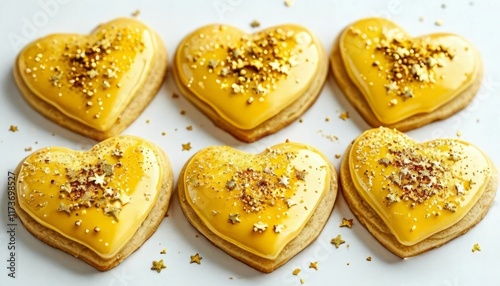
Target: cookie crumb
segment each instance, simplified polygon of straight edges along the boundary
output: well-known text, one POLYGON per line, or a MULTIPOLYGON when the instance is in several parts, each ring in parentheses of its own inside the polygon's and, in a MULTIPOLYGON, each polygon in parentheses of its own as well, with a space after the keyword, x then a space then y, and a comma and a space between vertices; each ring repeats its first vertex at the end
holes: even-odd
POLYGON ((163 136, 166 136, 167 133, 164 131, 160 134, 163 136))
POLYGON ((202 257, 198 254, 200 253, 196 253, 195 255, 190 256, 190 264, 194 263, 199 264, 201 264, 202 257))
POLYGON ((292 274, 296 276, 297 275, 301 272, 301 269, 299 268, 297 268, 293 270, 292 274))
POLYGON ((444 23, 445 22, 441 19, 437 19, 435 22, 435 25, 438 26, 442 26, 444 23))
POLYGON ((150 120, 148 118, 145 122, 147 123, 145 124, 149 124, 150 122, 150 120))
POLYGON ((188 151, 192 149, 191 144, 189 141, 188 143, 182 144, 182 151, 188 151))
POLYGON ((305 280, 301 278, 300 281, 301 284, 304 284, 305 282, 305 280))
POLYGON ((260 22, 256 20, 253 20, 250 24, 251 27, 254 28, 260 27, 260 22))
POLYGON ((420 16, 419 18, 419 22, 424 22, 425 18, 424 16, 420 16))
POLYGON ((284 2, 285 6, 290 7, 292 7, 294 4, 294 0, 285 0, 284 2))
POLYGON ((480 245, 477 243, 476 243, 473 245, 472 252, 481 251, 480 245))
POLYGON ((10 125, 9 130, 11 132, 15 132, 19 131, 17 126, 15 125, 10 125))
POLYGON ((160 254, 166 254, 167 250, 165 249, 164 249, 160 251, 160 254))
POLYGON ((24 148, 24 151, 28 152, 32 151, 32 147, 28 147, 24 148))
POLYGON ((301 117, 299 120, 299 123, 303 123, 303 119, 301 117))
POLYGON ((369 255, 366 259, 366 261, 370 261, 368 262, 372 261, 372 257, 370 256, 369 255))
POLYGON ((191 131, 193 130, 193 126, 191 125, 190 125, 186 127, 186 130, 191 131))
POLYGON ((339 153, 335 154, 335 158, 337 159, 341 158, 341 154, 337 154, 339 153))
POLYGON ((181 115, 185 115, 186 113, 186 111, 185 110, 181 110, 180 113, 181 115))
POLYGON ((444 9, 446 9, 446 4, 442 3, 444 4, 441 4, 441 8, 444 9))
POLYGON ((459 137, 463 136, 462 135, 462 132, 459 130, 456 131, 456 136, 459 137))

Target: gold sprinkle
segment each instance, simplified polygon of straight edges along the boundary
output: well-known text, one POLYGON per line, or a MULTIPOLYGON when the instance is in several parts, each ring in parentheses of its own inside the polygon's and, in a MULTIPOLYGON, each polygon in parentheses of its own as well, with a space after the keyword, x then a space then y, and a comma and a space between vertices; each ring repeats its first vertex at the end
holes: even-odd
POLYGON ((315 262, 311 262, 309 266, 309 268, 311 268, 317 270, 318 270, 318 263, 316 260, 315 262))
POLYGON ((79 227, 80 225, 81 227, 82 220, 78 220, 75 222, 75 226, 79 227))
POLYGON ((339 116, 339 118, 345 121, 346 120, 349 118, 349 113, 347 112, 342 112, 339 116))
POLYGON ((164 130, 161 134, 163 136, 165 136, 167 134, 164 130))
POLYGON ((337 235, 336 237, 331 240, 331 244, 335 245, 336 248, 339 248, 340 245, 346 243, 344 242, 346 241, 342 240, 341 235, 337 235))
POLYGON ((131 14, 132 17, 136 17, 139 16, 140 12, 140 10, 138 9, 133 12, 131 14))
POLYGON ((301 269, 299 268, 297 268, 293 270, 292 274, 296 276, 297 275, 301 272, 301 269))
POLYGON ((237 212, 237 214, 229 214, 228 222, 232 223, 230 224, 240 223, 239 215, 240 216, 237 212))
POLYGON ((266 223, 260 221, 258 222, 253 225, 253 231, 256 232, 262 233, 263 232, 267 230, 268 226, 266 223))
POLYGON ((9 130, 11 132, 15 132, 19 131, 17 126, 13 125, 10 125, 9 130))
POLYGON ((256 28, 260 26, 260 22, 256 20, 253 20, 250 24, 250 25, 252 28, 256 28))
POLYGON ((188 143, 182 144, 182 151, 188 151, 192 149, 191 144, 189 141, 188 143))
POLYGON ((372 261, 372 257, 370 256, 369 256, 365 259, 368 261, 372 261))
POLYGON ((190 125, 186 127, 186 130, 190 131, 194 130, 193 129, 192 125, 190 125))
POLYGON ((342 223, 338 226, 341 227, 345 227, 352 228, 353 223, 353 219, 350 219, 342 218, 342 223))
POLYGON ((335 154, 335 158, 337 159, 341 158, 341 154, 335 154))
POLYGON ((166 249, 162 249, 160 252, 160 254, 166 254, 167 252, 167 250, 166 249))
POLYGON ((327 122, 331 121, 330 120, 330 117, 326 117, 325 120, 327 122))
POLYGON ((160 261, 153 261, 152 264, 151 270, 155 270, 159 273, 163 270, 161 269, 165 269, 166 267, 163 260, 158 260, 160 261))
POLYGON ((200 253, 196 253, 195 255, 190 256, 190 264, 194 263, 199 264, 201 264, 202 257, 198 254, 200 253))
POLYGON ((481 251, 480 245, 477 243, 476 243, 473 245, 472 252, 481 251))
POLYGON ((94 232, 99 232, 100 230, 100 228, 96 226, 94 229, 94 232))

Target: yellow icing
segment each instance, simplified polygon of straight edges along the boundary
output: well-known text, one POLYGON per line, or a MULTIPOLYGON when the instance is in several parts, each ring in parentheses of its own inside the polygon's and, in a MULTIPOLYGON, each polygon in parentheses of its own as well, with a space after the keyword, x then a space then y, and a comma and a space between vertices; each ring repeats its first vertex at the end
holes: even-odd
POLYGON ((298 235, 310 218, 330 186, 330 171, 326 157, 311 147, 295 143, 283 143, 275 146, 258 155, 252 155, 224 146, 210 147, 199 152, 187 164, 184 177, 181 178, 188 203, 208 228, 217 235, 227 241, 258 256, 270 259, 276 258, 287 244, 298 235), (263 232, 253 228, 260 224, 268 226, 263 232))
POLYGON ((440 139, 422 143, 417 143, 402 133, 382 127, 377 129, 368 130, 355 140, 349 155, 349 165, 353 183, 361 197, 369 204, 382 219, 401 244, 413 245, 455 224, 462 219, 482 195, 489 182, 491 170, 490 162, 482 152, 471 144, 460 140, 440 139), (421 191, 421 199, 415 194, 407 191, 411 189, 421 191))
POLYGON ((175 57, 175 73, 177 85, 208 105, 220 116, 232 125, 240 129, 247 130, 252 129, 278 113, 300 97, 309 88, 319 67, 321 48, 312 34, 304 28, 296 25, 285 25, 268 29, 255 34, 249 35, 238 29, 228 26, 210 25, 201 28, 188 35, 181 43, 175 57), (241 83, 238 78, 247 80, 241 83), (224 68, 227 74, 222 76, 224 68), (275 41, 275 45, 270 44, 275 41), (256 76, 260 79, 252 78, 256 76))
POLYGON ((74 151, 61 147, 50 147, 36 151, 24 161, 18 175, 17 188, 19 206, 39 223, 78 243, 86 246, 104 259, 112 258, 125 246, 140 226, 154 205, 161 186, 162 171, 157 157, 150 144, 136 137, 124 136, 109 139, 100 143, 87 152, 74 151), (95 180, 96 175, 104 176, 105 185, 95 180), (78 198, 78 192, 82 192, 83 197, 78 198), (95 170, 95 173, 88 173, 88 170, 95 170), (93 195, 85 197, 84 193, 93 195), (111 173, 109 167, 113 165, 111 173))
MULTIPOLYGON (((354 23, 343 32, 340 39, 340 49, 345 68, 351 80, 364 96, 379 121, 383 124, 390 124, 398 122, 415 114, 431 112, 450 101, 471 85, 476 80, 480 64, 478 53, 472 45, 462 38, 453 34, 440 33, 413 38, 394 23, 381 18, 367 18, 354 23), (443 53, 434 53, 433 58, 425 57, 419 63, 421 69, 432 71, 432 75, 430 81, 412 78, 412 66, 406 67, 402 79, 406 81, 398 85, 402 91, 405 87, 413 92, 413 98, 406 98, 393 91, 389 91, 387 86, 391 84, 391 80, 386 76, 391 75, 390 68, 398 61, 394 57, 388 58, 382 51, 376 49, 384 41, 391 42, 393 38, 400 42, 392 47, 395 51, 399 47, 407 47, 410 53, 411 47, 421 49, 428 52, 430 47, 443 47, 443 53)), ((399 60, 403 59, 399 54, 403 55, 407 52, 403 49, 395 52, 399 60)))
POLYGON ((27 46, 21 53, 18 59, 18 67, 22 78, 29 90, 42 100, 53 106, 67 116, 96 130, 105 131, 111 128, 119 119, 122 112, 131 101, 152 69, 152 62, 155 58, 157 42, 153 32, 143 24, 133 19, 121 18, 101 25, 91 35, 65 34, 55 34, 36 40, 27 46))

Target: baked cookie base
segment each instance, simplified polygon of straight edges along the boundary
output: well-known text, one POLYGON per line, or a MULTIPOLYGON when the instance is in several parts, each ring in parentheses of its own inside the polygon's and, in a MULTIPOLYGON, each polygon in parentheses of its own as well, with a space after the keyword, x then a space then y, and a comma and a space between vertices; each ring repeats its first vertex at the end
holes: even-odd
POLYGON ((483 194, 478 201, 462 220, 450 227, 437 233, 422 241, 414 245, 408 246, 400 243, 391 232, 384 222, 375 211, 358 193, 353 183, 350 172, 348 159, 352 144, 350 145, 344 154, 340 169, 340 185, 343 195, 351 210, 361 224, 387 249, 399 257, 404 258, 415 256, 441 246, 451 240, 467 232, 484 218, 494 200, 498 185, 498 172, 492 163, 493 168, 491 177, 487 187, 483 194))
POLYGON ((466 107, 470 103, 477 93, 481 85, 483 74, 483 66, 479 56, 477 58, 479 62, 477 72, 476 80, 460 94, 445 104, 430 113, 423 113, 414 115, 392 124, 385 124, 379 121, 373 112, 369 104, 361 92, 351 80, 348 75, 340 52, 339 37, 334 44, 333 52, 330 59, 334 76, 339 87, 349 101, 361 115, 368 124, 373 127, 378 127, 383 126, 391 128, 395 128, 402 132, 414 129, 435 121, 447 118, 466 107))
MULTIPOLYGON (((184 187, 182 181, 178 182, 178 192, 181 209, 188 220, 194 227, 216 246, 220 248, 228 254, 259 271, 266 273, 270 273, 277 269, 317 239, 329 218, 334 206, 336 200, 338 187, 337 176, 334 166, 330 164, 331 173, 330 175, 331 179, 330 188, 321 201, 316 210, 299 235, 287 244, 277 258, 273 260, 264 258, 247 251, 229 242, 218 236, 209 229, 197 215, 186 199, 184 187)), ((184 178, 185 165, 180 174, 179 178, 184 178)))
MULTIPOLYGON (((218 127, 224 130, 240 141, 248 143, 254 142, 266 136, 277 132, 290 124, 310 108, 320 94, 326 80, 328 72, 328 62, 326 59, 326 53, 321 45, 317 45, 320 47, 319 66, 317 71, 309 88, 305 91, 303 95, 277 114, 254 128, 246 130, 237 128, 225 120, 208 104, 201 100, 188 88, 181 83, 178 74, 178 69, 174 61, 173 67, 174 71, 174 78, 178 88, 183 95, 201 111, 218 127)), ((315 42, 319 43, 318 39, 315 39, 315 42)))
MULTIPOLYGON (((54 230, 47 228, 39 223, 20 207, 18 199, 16 194, 15 207, 16 213, 21 222, 30 233, 43 242, 53 247, 61 250, 73 256, 82 260, 100 271, 106 271, 111 269, 119 264, 144 244, 149 238, 154 233, 165 216, 169 206, 170 199, 173 189, 173 172, 169 161, 165 154, 157 146, 155 151, 163 168, 162 186, 156 202, 149 214, 130 240, 116 256, 109 259, 104 259, 85 246, 67 238, 54 230)), ((16 177, 22 165, 23 159, 16 169, 16 177)))
POLYGON ((77 120, 70 118, 58 109, 37 96, 26 84, 21 76, 18 64, 19 60, 17 58, 14 67, 14 78, 19 89, 25 100, 37 111, 45 117, 58 124, 72 131, 93 139, 99 141, 118 135, 134 121, 150 103, 160 89, 167 72, 167 56, 166 49, 163 42, 159 36, 155 34, 157 46, 157 56, 145 83, 137 89, 137 93, 115 122, 110 129, 102 131, 88 126, 77 120))

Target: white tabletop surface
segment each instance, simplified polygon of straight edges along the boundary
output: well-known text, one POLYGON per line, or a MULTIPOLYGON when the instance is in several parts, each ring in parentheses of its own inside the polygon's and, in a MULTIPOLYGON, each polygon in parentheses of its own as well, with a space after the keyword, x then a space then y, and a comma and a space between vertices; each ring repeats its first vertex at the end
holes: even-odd
MULTIPOLYGON (((414 35, 445 31, 459 34, 471 41, 480 50, 484 65, 484 81, 476 98, 466 109, 445 120, 408 132, 414 139, 423 140, 444 137, 456 138, 459 130, 463 138, 483 149, 496 164, 500 164, 500 65, 498 29, 500 25, 500 2, 475 0, 443 1, 345 1, 295 0, 294 6, 286 7, 283 0, 244 1, 240 0, 161 1, 95 1, 55 0, 13 1, 1 0, 0 5, 0 196, 0 285, 183 285, 300 285, 300 279, 308 285, 500 285, 500 245, 499 241, 500 209, 498 196, 484 220, 466 234, 437 249, 414 258, 402 260, 385 249, 355 220, 352 229, 338 227, 342 218, 354 218, 341 195, 327 224, 317 241, 272 274, 263 274, 232 258, 210 243, 189 224, 181 212, 176 195, 172 200, 169 213, 153 236, 136 252, 117 267, 107 272, 100 272, 81 261, 46 245, 35 238, 17 221, 15 228, 16 279, 8 276, 10 229, 7 219, 8 205, 6 192, 8 171, 13 171, 20 160, 28 154, 24 149, 60 145, 80 150, 90 148, 95 142, 65 129, 39 115, 22 98, 14 82, 12 70, 16 55, 27 42, 54 32, 88 33, 99 23, 140 10, 138 18, 156 30, 166 43, 170 62, 180 39, 199 26, 216 22, 229 24, 254 32, 249 23, 258 19, 262 28, 283 23, 299 23, 311 29, 330 53, 335 38, 346 25, 362 17, 381 16, 394 20, 414 35), (168 267, 160 273, 150 270, 152 260, 163 259, 168 267), (347 242, 336 249, 329 241, 339 234, 347 242), (190 256, 197 252, 203 257, 201 265, 189 264, 190 256), (309 262, 318 261, 318 270, 309 269, 309 262), (471 252, 474 243, 481 245, 481 252, 471 252), (18 125, 19 132, 8 132, 10 125, 18 125), (298 276, 291 275, 294 268, 302 268, 298 276), (442 20, 443 26, 435 25, 435 20, 442 20), (159 254, 165 247, 168 254, 159 254)), ((227 145, 256 154, 270 146, 288 139, 313 145, 323 151, 338 169, 340 161, 334 154, 342 154, 348 143, 369 127, 346 100, 330 74, 318 100, 302 117, 303 123, 295 122, 278 133, 251 144, 241 143, 217 128, 199 111, 183 98, 173 99, 171 95, 177 89, 170 73, 165 83, 151 104, 124 133, 138 135, 153 141, 163 148, 172 162, 175 176, 189 157, 201 148, 212 145, 227 145), (347 110, 351 117, 344 122, 338 115, 347 110), (189 142, 193 148, 189 151, 182 151, 181 144, 189 142), (194 126, 192 132, 185 128, 190 125, 194 126), (339 140, 332 140, 334 134, 339 140)))

